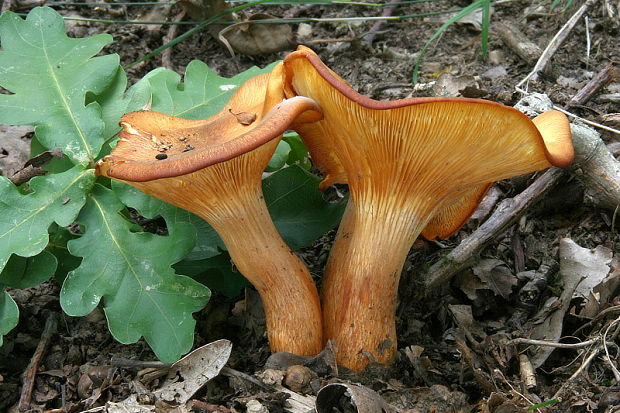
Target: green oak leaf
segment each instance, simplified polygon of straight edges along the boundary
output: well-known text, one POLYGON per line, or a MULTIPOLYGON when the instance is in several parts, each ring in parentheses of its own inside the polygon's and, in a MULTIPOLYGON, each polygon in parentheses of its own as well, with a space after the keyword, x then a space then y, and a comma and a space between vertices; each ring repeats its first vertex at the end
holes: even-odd
POLYGON ((56 222, 59 226, 66 226, 71 224, 84 204, 86 195, 90 190, 95 180, 94 169, 84 170, 80 166, 77 166, 63 173, 36 177, 30 181, 30 193, 23 194, 6 178, 0 176, 0 271, 4 268, 11 254, 15 254, 25 257, 37 255, 47 246, 49 240, 48 229, 52 223, 56 222))
POLYGON ((156 69, 140 81, 148 81, 152 87, 152 110, 188 119, 203 119, 214 115, 224 107, 239 86, 249 79, 263 73, 269 73, 277 62, 273 63, 262 69, 253 67, 230 78, 221 77, 216 74, 202 61, 194 60, 187 65, 183 84, 180 80, 180 75, 170 70, 156 69))
POLYGON ((282 168, 286 165, 289 155, 291 151, 291 147, 288 143, 283 140, 280 140, 265 170, 265 171, 269 172, 273 172, 278 170, 282 168))
POLYGON ((124 204, 135 209, 144 217, 151 219, 161 216, 165 219, 169 232, 174 232, 177 223, 190 223, 196 228, 196 239, 195 244, 191 252, 184 258, 191 260, 203 259, 213 257, 221 253, 226 248, 223 242, 215 230, 206 222, 194 214, 145 194, 137 189, 122 182, 112 181, 112 188, 124 204))
POLYGON ((290 151, 286 163, 290 165, 297 165, 301 167, 306 170, 310 169, 312 165, 309 158, 309 154, 307 149, 300 136, 295 132, 288 132, 284 134, 283 139, 290 147, 290 151))
POLYGON ((174 265, 175 270, 179 272, 187 275, 200 282, 208 287, 221 293, 228 297, 234 297, 239 296, 243 289, 250 284, 243 276, 242 274, 235 270, 231 258, 226 251, 216 256, 205 259, 195 260, 185 259, 174 265))
POLYGON ((92 164, 96 158, 104 141, 103 131, 104 127, 99 104, 94 101, 85 106, 86 92, 101 93, 112 80, 117 71, 119 60, 118 55, 106 55, 92 58, 113 40, 110 35, 102 34, 82 39, 69 38, 65 32, 64 19, 50 7, 37 7, 32 10, 24 20, 15 13, 5 11, 0 18, 0 85, 13 94, 0 94, 0 124, 27 124, 36 126, 36 134, 39 140, 47 149, 60 148, 77 164, 92 164))
POLYGON ((22 289, 35 286, 47 280, 53 276, 57 267, 57 261, 55 256, 51 253, 47 251, 43 251, 39 254, 32 257, 22 257, 14 254, 9 260, 7 264, 0 274, 0 283, 9 287, 22 289))
POLYGON ((77 234, 73 233, 66 228, 55 225, 50 226, 50 239, 46 251, 47 251, 54 255, 58 263, 54 275, 57 280, 62 283, 70 271, 78 267, 81 262, 81 258, 71 255, 68 250, 67 245, 68 241, 79 237, 77 234))
MULTIPOLYGON (((48 163, 43 166, 44 170, 51 173, 59 173, 67 171, 75 166, 74 162, 66 155, 64 155, 60 158, 54 158, 48 163)), ((31 157, 36 156, 48 150, 37 138, 36 133, 32 138, 30 144, 30 153, 31 157)))
POLYGON ((146 82, 138 82, 127 90, 127 76, 122 68, 118 67, 115 75, 110 85, 105 89, 103 93, 95 97, 95 99, 101 107, 103 120, 105 125, 103 135, 107 141, 109 140, 120 131, 119 120, 123 114, 134 111, 143 109, 150 100, 151 96, 150 85, 146 82))
POLYGON ((2 289, 0 289, 0 348, 3 343, 3 335, 5 335, 13 329, 17 325, 19 317, 19 311, 16 303, 8 293, 2 289))
POLYGON ((319 177, 295 165, 279 170, 263 180, 263 191, 268 208, 275 225, 285 242, 294 250, 307 246, 323 234, 339 224, 347 201, 332 203, 325 201, 322 194, 318 189, 319 177))
POLYGON ((104 309, 112 335, 121 343, 133 343, 143 336, 159 358, 164 361, 175 361, 192 347, 195 322, 191 314, 205 307, 210 297, 210 290, 188 277, 176 275, 170 266, 189 252, 192 246, 194 229, 188 224, 178 224, 174 232, 167 236, 160 236, 149 233, 136 233, 129 231, 132 226, 119 212, 124 206, 113 191, 97 184, 77 220, 85 228, 83 237, 68 242, 69 251, 74 255, 83 257, 81 265, 68 274, 61 291, 61 306, 67 314, 77 316, 88 315, 104 298, 104 309))

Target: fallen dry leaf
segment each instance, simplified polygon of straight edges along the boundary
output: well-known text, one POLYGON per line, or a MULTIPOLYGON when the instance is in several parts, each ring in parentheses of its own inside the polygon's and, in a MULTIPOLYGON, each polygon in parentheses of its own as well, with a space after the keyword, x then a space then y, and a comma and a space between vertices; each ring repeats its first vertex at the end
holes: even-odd
POLYGON ((231 108, 230 110, 229 108, 229 112, 236 118, 239 123, 246 126, 251 124, 255 121, 257 117, 256 114, 245 112, 234 113, 231 108))

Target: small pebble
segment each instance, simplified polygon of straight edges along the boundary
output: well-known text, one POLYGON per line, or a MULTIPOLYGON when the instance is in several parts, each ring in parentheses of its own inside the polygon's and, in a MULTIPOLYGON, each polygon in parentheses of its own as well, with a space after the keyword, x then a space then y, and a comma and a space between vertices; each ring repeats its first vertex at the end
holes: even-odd
POLYGON ((186 152, 194 149, 194 147, 193 146, 188 144, 188 145, 185 146, 183 150, 183 152, 186 152))
POLYGON ((309 385, 313 377, 313 375, 310 369, 304 366, 298 365, 294 365, 289 367, 286 371, 284 378, 283 385, 288 388, 295 392, 299 393, 303 392, 305 388, 309 385))
POLYGON ((162 153, 163 154, 158 154, 154 157, 158 160, 162 160, 167 159, 168 156, 167 155, 162 153))

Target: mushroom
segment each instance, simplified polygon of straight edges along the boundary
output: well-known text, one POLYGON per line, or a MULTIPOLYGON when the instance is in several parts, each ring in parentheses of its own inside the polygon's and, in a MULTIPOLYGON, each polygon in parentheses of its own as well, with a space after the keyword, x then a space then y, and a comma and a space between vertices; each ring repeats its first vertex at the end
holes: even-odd
POLYGON ((319 120, 322 116, 320 108, 309 98, 299 96, 284 100, 282 89, 282 67, 281 63, 271 73, 255 77, 244 83, 219 113, 205 120, 189 120, 149 111, 132 112, 122 117, 120 139, 113 152, 97 163, 97 173, 125 182, 148 194, 192 212, 206 220, 221 236, 236 267, 254 286, 260 294, 265 309, 267 334, 272 351, 285 351, 301 355, 316 355, 323 347, 320 304, 317 290, 307 268, 282 240, 271 219, 262 194, 262 173, 274 151, 282 134, 294 119, 301 123, 319 120))
POLYGON ((447 236, 459 229, 472 212, 492 182, 554 165, 565 166, 572 160, 572 144, 567 120, 553 114, 547 120, 543 133, 521 112, 494 102, 463 98, 416 98, 385 102, 370 99, 359 94, 329 68, 308 48, 301 46, 284 59, 286 96, 307 96, 316 101, 323 110, 324 118, 318 122, 292 125, 306 143, 313 158, 326 175, 323 186, 336 182, 349 184, 350 198, 325 269, 322 293, 324 337, 335 341, 339 363, 354 370, 361 370, 371 361, 390 364, 396 357, 395 314, 399 279, 406 256, 414 240, 423 230, 428 237, 447 236), (550 129, 562 132, 558 135, 550 129))

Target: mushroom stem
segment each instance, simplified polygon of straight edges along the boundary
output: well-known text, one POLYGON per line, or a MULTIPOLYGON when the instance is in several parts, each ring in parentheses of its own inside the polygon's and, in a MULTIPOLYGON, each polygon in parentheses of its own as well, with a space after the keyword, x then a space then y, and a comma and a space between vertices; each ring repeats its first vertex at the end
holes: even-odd
POLYGON ((244 204, 239 204, 236 199, 230 199, 219 203, 207 213, 199 214, 210 223, 221 236, 236 267, 254 286, 260 294, 265 312, 268 337, 272 352, 285 351, 300 355, 312 356, 317 354, 323 349, 323 341, 321 331, 321 312, 319 298, 315 285, 306 267, 282 240, 273 224, 263 198, 260 187, 247 189, 256 193, 252 196, 246 196, 244 204), (218 213, 212 212, 217 208, 218 213))
POLYGON ((414 211, 403 216, 381 214, 386 208, 385 202, 369 206, 363 202, 357 202, 351 197, 340 225, 325 271, 322 294, 324 336, 335 341, 339 363, 357 371, 362 370, 369 362, 392 363, 396 356, 397 342, 395 318, 399 280, 408 251, 419 233, 423 230, 431 215, 420 210, 418 217, 429 216, 425 219, 418 219, 414 211))
MULTIPOLYGON (((272 352, 282 351, 311 356, 318 354, 323 348, 320 301, 317 290, 308 269, 283 241, 273 224, 263 197, 260 171, 263 165, 256 166, 250 151, 225 163, 213 165, 185 176, 159 179, 163 184, 155 186, 149 182, 127 182, 144 192, 164 200, 166 195, 176 194, 170 202, 201 217, 213 227, 223 240, 234 263, 241 273, 255 286, 261 297, 265 312, 268 338, 272 352), (219 185, 208 185, 213 181, 223 183, 219 185), (198 197, 195 188, 200 188, 201 192, 198 197)), ((278 140, 265 144, 260 150, 273 152, 278 140)))

